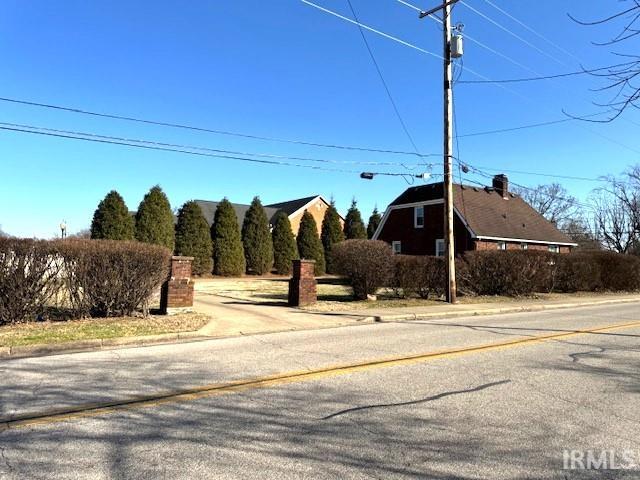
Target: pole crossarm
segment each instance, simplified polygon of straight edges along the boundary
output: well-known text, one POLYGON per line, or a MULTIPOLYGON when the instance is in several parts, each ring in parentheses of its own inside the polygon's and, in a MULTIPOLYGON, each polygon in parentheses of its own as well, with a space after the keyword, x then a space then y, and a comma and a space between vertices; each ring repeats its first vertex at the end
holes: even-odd
POLYGON ((429 16, 436 12, 454 4, 458 2, 460 0, 450 0, 439 6, 433 8, 427 11, 423 11, 419 13, 419 18, 421 19, 425 17, 429 16))

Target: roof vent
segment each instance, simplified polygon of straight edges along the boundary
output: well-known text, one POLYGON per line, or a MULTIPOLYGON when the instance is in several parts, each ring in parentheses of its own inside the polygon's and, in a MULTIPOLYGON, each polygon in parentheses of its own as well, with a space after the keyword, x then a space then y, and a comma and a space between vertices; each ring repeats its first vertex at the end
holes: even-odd
POLYGON ((475 187, 473 187, 473 190, 476 192, 480 191, 479 190, 479 188, 475 187))
POLYGON ((494 190, 492 187, 485 186, 484 188, 485 192, 490 193, 494 190))

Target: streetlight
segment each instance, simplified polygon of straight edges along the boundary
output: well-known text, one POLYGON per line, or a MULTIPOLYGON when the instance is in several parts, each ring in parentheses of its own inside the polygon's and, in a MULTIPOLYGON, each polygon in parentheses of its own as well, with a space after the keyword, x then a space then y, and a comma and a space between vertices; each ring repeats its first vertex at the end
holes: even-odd
POLYGON ((63 240, 66 236, 67 229, 67 225, 65 220, 63 220, 60 224, 59 226, 61 231, 61 237, 63 240))

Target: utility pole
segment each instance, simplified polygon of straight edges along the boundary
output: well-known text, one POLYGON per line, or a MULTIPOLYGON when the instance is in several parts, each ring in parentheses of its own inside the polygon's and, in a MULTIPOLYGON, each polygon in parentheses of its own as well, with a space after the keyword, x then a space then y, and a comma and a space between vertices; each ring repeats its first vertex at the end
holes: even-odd
POLYGON ((442 5, 425 12, 421 12, 419 17, 423 18, 442 10, 443 16, 443 31, 444 85, 444 177, 443 181, 444 193, 444 230, 446 251, 447 279, 446 298, 449 303, 457 303, 457 291, 455 265, 454 215, 452 176, 452 153, 453 147, 452 134, 452 86, 451 25, 451 6, 459 0, 444 0, 442 5))

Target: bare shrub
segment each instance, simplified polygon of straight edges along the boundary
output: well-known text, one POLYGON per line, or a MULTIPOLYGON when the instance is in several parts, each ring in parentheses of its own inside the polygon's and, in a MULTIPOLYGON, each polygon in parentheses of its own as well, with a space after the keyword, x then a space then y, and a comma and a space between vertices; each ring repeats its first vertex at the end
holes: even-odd
POLYGON ((332 263, 336 273, 347 277, 354 291, 355 299, 366 299, 367 295, 374 294, 381 287, 389 285, 393 269, 393 256, 389 245, 382 241, 354 239, 335 244, 332 248, 332 263))
POLYGON ((417 295, 424 299, 434 296, 438 297, 444 294, 445 289, 446 275, 444 260, 441 258, 430 256, 393 255, 394 267, 393 278, 391 282, 391 287, 396 295, 405 298, 417 295))
POLYGON ((131 241, 93 240, 70 240, 57 243, 63 259, 62 278, 68 294, 69 305, 75 317, 104 317, 130 315, 138 308, 142 307, 146 314, 148 302, 154 292, 167 278, 171 253, 168 249, 160 246, 131 241))
POLYGON ((458 264, 458 276, 460 284, 462 290, 475 295, 495 295, 518 296, 529 295, 536 293, 548 292, 552 290, 556 271, 556 263, 557 255, 545 252, 527 251, 473 251, 466 253, 458 264))
POLYGON ((58 281, 58 273, 60 269, 60 262, 53 247, 50 242, 26 239, 0 238, 0 325, 33 320, 44 313, 49 302, 56 294, 59 286, 58 281))

